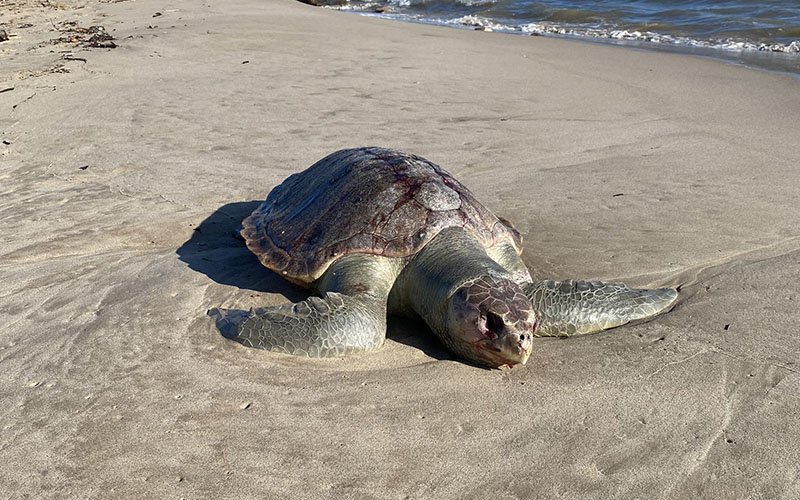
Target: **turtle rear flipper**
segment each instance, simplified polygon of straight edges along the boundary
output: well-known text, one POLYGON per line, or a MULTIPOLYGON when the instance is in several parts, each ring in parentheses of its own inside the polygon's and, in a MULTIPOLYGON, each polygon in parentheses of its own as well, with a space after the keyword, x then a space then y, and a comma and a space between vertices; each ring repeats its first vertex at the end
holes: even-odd
POLYGON ((632 289, 623 284, 567 280, 562 282, 552 281, 541 281, 528 284, 525 288, 525 293, 531 302, 539 320, 539 326, 535 332, 536 336, 570 336, 597 332, 652 317, 667 310, 677 299, 678 291, 672 288, 648 289, 632 289))
POLYGON ((299 303, 256 309, 249 312, 214 308, 207 313, 216 320, 216 326, 225 337, 234 339, 246 346, 290 354, 314 357, 332 357, 350 353, 368 351, 380 347, 385 339, 386 325, 386 310, 385 301, 368 295, 352 296, 327 291, 323 297, 311 297, 299 303))

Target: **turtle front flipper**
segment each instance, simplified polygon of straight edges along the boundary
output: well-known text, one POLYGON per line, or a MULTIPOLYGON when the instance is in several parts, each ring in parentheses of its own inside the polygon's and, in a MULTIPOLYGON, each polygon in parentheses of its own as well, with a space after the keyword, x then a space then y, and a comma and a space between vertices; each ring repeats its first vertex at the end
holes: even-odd
POLYGON ((400 260, 365 254, 352 254, 343 257, 333 263, 313 286, 321 296, 313 296, 301 302, 247 311, 214 308, 209 311, 222 335, 247 346, 296 355, 315 357, 329 357, 372 350, 380 347, 385 339, 388 294, 392 287, 402 264, 400 260))
POLYGON ((332 357, 350 353, 367 351, 380 347, 385 339, 386 325, 386 310, 385 301, 368 295, 351 296, 335 292, 327 292, 321 297, 311 297, 301 302, 273 307, 256 309, 249 311, 212 309, 207 313, 215 319, 217 327, 224 336, 235 340, 246 346, 295 355, 315 357, 332 357))
POLYGON ((570 336, 597 332, 654 316, 668 309, 677 300, 678 292, 672 288, 648 289, 632 289, 623 284, 568 280, 560 282, 552 281, 541 281, 528 284, 524 287, 525 293, 531 302, 540 323, 534 335, 541 336, 570 336))

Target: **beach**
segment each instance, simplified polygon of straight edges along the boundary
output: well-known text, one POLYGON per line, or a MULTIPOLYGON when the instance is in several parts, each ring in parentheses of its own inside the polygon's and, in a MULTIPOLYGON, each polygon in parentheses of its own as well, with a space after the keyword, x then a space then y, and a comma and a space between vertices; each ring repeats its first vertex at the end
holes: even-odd
POLYGON ((800 498, 800 337, 796 326, 800 301, 800 130, 800 83, 794 78, 697 57, 553 39, 444 28, 363 17, 284 0, 65 2, 10 1, 0 20, 10 39, 0 43, 0 391, 0 498, 331 498, 376 499, 649 498, 800 498), (500 371, 475 368, 449 355, 421 322, 390 320, 387 343, 376 353, 332 359, 306 359, 254 350, 222 338, 205 311, 214 307, 245 309, 304 299, 304 292, 263 268, 233 233, 273 186, 337 149, 370 145, 391 147, 426 157, 455 175, 493 212, 513 222, 524 238, 524 259, 536 278, 618 280, 637 286, 680 286, 676 308, 650 322, 570 339, 537 339, 528 365, 500 371))

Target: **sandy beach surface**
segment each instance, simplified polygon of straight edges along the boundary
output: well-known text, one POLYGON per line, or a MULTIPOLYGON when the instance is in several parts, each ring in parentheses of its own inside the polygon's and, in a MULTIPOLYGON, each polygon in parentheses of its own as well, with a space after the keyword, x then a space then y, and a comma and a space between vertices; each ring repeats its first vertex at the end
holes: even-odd
POLYGON ((626 498, 800 498, 800 292, 800 83, 795 79, 704 59, 544 38, 468 31, 366 18, 284 0, 64 2, 9 0, 0 7, 0 27, 10 35, 0 50, 0 498, 308 498, 399 499, 626 498), (525 259, 537 277, 623 280, 636 286, 681 285, 678 307, 655 321, 576 339, 537 339, 529 364, 509 370, 481 370, 452 358, 420 323, 393 320, 385 347, 375 354, 328 360, 301 359, 249 349, 221 337, 205 313, 212 306, 246 308, 303 299, 303 292, 264 270, 231 233, 276 183, 336 149, 364 145, 389 146, 425 156, 452 172, 494 212, 514 222, 525 238, 525 259))

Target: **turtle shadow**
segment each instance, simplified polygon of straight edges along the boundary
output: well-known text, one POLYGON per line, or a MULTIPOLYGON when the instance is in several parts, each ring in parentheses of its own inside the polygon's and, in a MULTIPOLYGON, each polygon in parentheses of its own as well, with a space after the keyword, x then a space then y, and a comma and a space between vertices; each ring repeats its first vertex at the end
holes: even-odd
POLYGON ((291 284, 263 266, 258 260, 246 247, 242 239, 238 235, 242 220, 260 205, 262 201, 233 202, 222 206, 195 227, 190 239, 180 246, 176 252, 180 261, 184 262, 192 269, 207 276, 216 283, 259 292, 280 294, 292 302, 302 301, 309 296, 309 292, 298 286, 291 284))
POLYGON ((456 359, 439 341, 435 335, 425 323, 420 320, 416 320, 397 316, 389 316, 387 323, 387 338, 398 343, 403 344, 421 351, 429 357, 439 360, 451 360, 456 359))

